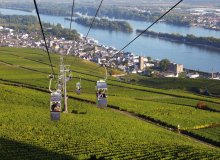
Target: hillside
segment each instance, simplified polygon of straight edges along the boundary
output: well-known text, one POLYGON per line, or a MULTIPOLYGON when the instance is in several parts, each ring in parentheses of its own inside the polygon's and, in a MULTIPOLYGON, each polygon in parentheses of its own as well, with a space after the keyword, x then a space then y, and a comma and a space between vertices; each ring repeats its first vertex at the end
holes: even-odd
POLYGON ((120 78, 122 81, 129 82, 133 84, 137 84, 148 87, 156 88, 160 88, 168 90, 181 90, 188 91, 192 93, 199 94, 205 94, 204 92, 207 90, 209 94, 215 95, 219 97, 220 95, 220 82, 219 80, 199 79, 178 78, 153 78, 151 77, 134 74, 130 74, 120 78))
MULTIPOLYGON (((61 114, 61 121, 57 122, 51 122, 49 112, 48 74, 50 74, 50 68, 46 53, 42 51, 33 49, 4 48, 0 48, 0 93, 1 97, 0 102, 0 157, 4 159, 36 159, 36 157, 43 159, 139 159, 160 159, 164 158, 169 159, 220 159, 220 147, 212 147, 220 144, 219 134, 220 114, 220 99, 211 97, 205 97, 181 90, 168 90, 151 88, 138 85, 132 85, 127 83, 123 83, 112 77, 108 78, 109 94, 108 100, 109 106, 106 110, 98 109, 95 105, 95 82, 104 76, 104 69, 93 63, 76 58, 71 56, 65 57, 65 63, 70 64, 73 71, 73 80, 68 83, 69 99, 69 114, 61 114), (75 92, 75 84, 79 79, 82 76, 82 94, 77 96, 75 92), (203 101, 208 104, 209 110, 196 109, 195 106, 199 101, 203 101), (176 132, 178 124, 180 127, 180 133, 176 132)), ((55 68, 55 72, 58 73, 59 61, 59 55, 52 54, 52 61, 55 68)))

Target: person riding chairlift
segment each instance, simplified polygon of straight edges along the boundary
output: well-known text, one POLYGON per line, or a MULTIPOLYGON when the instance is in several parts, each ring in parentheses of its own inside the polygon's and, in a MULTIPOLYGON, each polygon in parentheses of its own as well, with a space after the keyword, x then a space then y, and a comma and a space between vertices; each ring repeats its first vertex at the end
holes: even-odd
POLYGON ((51 108, 52 112, 60 112, 60 104, 58 102, 54 102, 56 103, 52 104, 51 108))
POLYGON ((81 91, 81 86, 77 86, 76 91, 77 94, 79 95, 81 91))
POLYGON ((106 98, 106 95, 104 90, 102 89, 103 90, 99 90, 98 94, 97 92, 97 97, 100 98, 106 98))
POLYGON ((102 98, 104 98, 105 94, 103 93, 99 96, 102 98))

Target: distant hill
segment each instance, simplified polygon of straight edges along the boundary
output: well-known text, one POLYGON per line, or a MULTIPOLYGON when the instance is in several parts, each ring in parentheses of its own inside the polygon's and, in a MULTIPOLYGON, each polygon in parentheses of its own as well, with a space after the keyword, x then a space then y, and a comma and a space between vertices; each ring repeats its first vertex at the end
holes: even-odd
POLYGON ((198 5, 202 5, 206 4, 211 5, 216 5, 220 6, 220 1, 218 0, 187 0, 183 3, 198 5))
MULTIPOLYGON (((177 0, 160 0, 156 1, 146 0, 136 0, 134 4, 134 1, 120 0, 109 0, 103 2, 103 5, 118 5, 129 6, 134 5, 139 6, 143 6, 156 5, 154 4, 161 5, 168 5, 168 4, 177 2, 177 0)), ((220 1, 218 0, 186 0, 182 2, 183 4, 187 5, 191 4, 196 5, 207 5, 220 6, 220 1)), ((101 1, 93 0, 79 0, 81 1, 76 1, 76 3, 81 4, 89 4, 89 5, 93 4, 95 5, 99 3, 101 1)), ((64 1, 56 0, 39 0, 38 3, 42 3, 46 2, 46 3, 50 2, 55 3, 73 3, 69 0, 62 0, 64 1)), ((12 3, 30 3, 30 1, 28 0, 21 0, 18 2, 15 0, 3 0, 0 2, 5 3, 3 2, 12 3)))

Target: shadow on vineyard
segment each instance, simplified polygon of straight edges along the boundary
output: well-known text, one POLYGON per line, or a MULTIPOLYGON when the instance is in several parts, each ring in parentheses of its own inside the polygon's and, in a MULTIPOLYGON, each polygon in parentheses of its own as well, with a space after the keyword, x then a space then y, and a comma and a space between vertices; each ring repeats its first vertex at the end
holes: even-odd
MULTIPOLYGON (((18 159, 58 159, 72 160, 77 159, 72 157, 74 156, 69 156, 64 154, 51 151, 35 146, 29 144, 23 143, 16 141, 11 140, 4 138, 0 138, 0 150, 1 150, 0 154, 0 158, 1 160, 18 159)), ((54 150, 57 150, 57 148, 54 148, 54 150)))
POLYGON ((81 115, 86 114, 88 113, 84 111, 85 112, 81 112, 77 110, 72 110, 71 114, 72 113, 77 114, 83 114, 81 115))
POLYGON ((91 155, 93 156, 89 156, 91 157, 87 160, 105 160, 105 158, 103 157, 99 157, 98 159, 96 155, 91 155))

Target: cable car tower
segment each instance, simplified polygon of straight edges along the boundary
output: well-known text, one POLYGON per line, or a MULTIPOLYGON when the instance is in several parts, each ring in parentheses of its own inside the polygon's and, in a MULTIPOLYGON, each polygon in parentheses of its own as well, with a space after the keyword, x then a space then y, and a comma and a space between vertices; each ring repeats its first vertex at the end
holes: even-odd
POLYGON ((63 84, 64 100, 64 113, 68 113, 68 109, 67 98, 68 100, 67 93, 67 82, 71 80, 72 79, 72 75, 71 72, 73 72, 69 69, 70 67, 70 65, 62 65, 60 66, 61 70, 60 70, 63 75, 62 74, 63 80, 63 84), (67 73, 69 73, 68 77, 67 74, 67 73))
POLYGON ((50 79, 49 88, 50 93, 51 91, 50 107, 51 119, 52 121, 56 121, 60 120, 60 114, 62 110, 62 90, 64 93, 64 113, 68 113, 68 109, 67 98, 68 100, 67 93, 67 82, 71 80, 72 78, 71 70, 69 69, 70 67, 70 65, 64 65, 63 62, 63 56, 61 56, 60 61, 61 59, 60 72, 60 73, 58 77, 58 82, 57 89, 54 91, 53 92, 51 88, 52 82, 53 78, 54 80, 54 75, 49 75, 50 79), (68 77, 67 74, 67 73, 69 73, 68 77))
POLYGON ((107 101, 108 87, 106 82, 107 80, 107 70, 104 64, 105 71, 106 73, 105 78, 103 81, 102 79, 98 81, 97 81, 96 86, 96 90, 97 106, 99 108, 106 108, 107 106, 107 101))
POLYGON ((58 87, 61 87, 62 85, 62 90, 64 93, 64 113, 68 113, 68 109, 67 98, 68 100, 67 93, 67 82, 71 80, 73 76, 72 75, 72 71, 70 69, 70 65, 64 65, 63 58, 63 54, 60 59, 61 60, 60 65, 60 74, 59 78, 58 87), (67 73, 69 73, 68 77, 67 74, 67 73))

